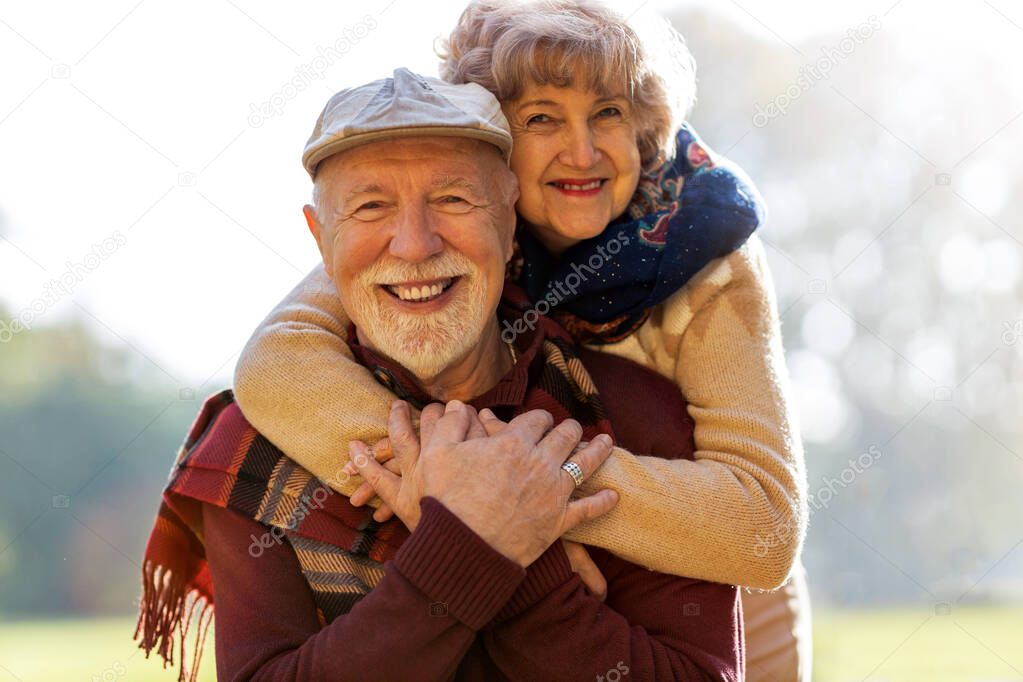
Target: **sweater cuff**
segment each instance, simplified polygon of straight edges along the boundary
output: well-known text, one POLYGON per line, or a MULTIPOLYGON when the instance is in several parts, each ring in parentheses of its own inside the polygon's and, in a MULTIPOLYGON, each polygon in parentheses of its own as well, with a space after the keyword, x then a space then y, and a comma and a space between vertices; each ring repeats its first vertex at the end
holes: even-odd
POLYGON ((526 571, 526 576, 512 596, 498 613, 491 625, 497 624, 515 617, 537 604, 558 587, 571 580, 574 574, 562 541, 558 538, 526 571))
POLYGON ((525 577, 526 571, 516 563, 495 550, 437 499, 425 496, 421 501, 421 516, 416 529, 402 545, 393 561, 394 567, 431 600, 430 614, 439 617, 451 616, 474 630, 478 630, 491 620, 512 595, 525 577))

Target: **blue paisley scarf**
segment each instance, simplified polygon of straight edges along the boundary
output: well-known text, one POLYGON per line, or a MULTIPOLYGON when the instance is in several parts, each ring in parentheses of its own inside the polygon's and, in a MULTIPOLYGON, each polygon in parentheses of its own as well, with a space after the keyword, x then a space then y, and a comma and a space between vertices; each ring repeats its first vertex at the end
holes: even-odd
POLYGON ((673 159, 643 175, 627 212, 610 223, 602 234, 572 246, 559 258, 551 254, 521 223, 517 233, 520 258, 511 275, 527 292, 538 313, 552 315, 581 343, 612 343, 630 335, 646 320, 650 310, 680 289, 709 262, 741 247, 764 220, 766 211, 763 200, 747 175, 737 166, 714 154, 687 123, 677 132, 677 152, 673 159))

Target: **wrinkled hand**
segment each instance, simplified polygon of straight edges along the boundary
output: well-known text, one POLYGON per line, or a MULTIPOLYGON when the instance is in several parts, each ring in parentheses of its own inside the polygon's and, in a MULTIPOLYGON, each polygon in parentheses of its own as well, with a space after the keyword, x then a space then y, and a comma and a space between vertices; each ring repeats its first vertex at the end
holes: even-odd
MULTIPOLYGON (((577 573, 590 595, 595 597, 601 601, 605 600, 607 593, 607 582, 600 570, 592 559, 584 546, 572 541, 561 539, 573 572, 577 573)), ((488 435, 496 435, 502 432, 508 424, 497 417, 489 410, 485 409, 480 411, 480 418, 488 435)), ((580 442, 576 450, 586 447, 586 442, 580 442)))
MULTIPOLYGON (((357 444, 354 450, 350 445, 350 453, 352 460, 347 463, 343 469, 345 474, 351 476, 358 475, 359 470, 354 461, 356 451, 362 453, 361 456, 369 456, 384 466, 387 471, 400 476, 401 472, 400 466, 393 456, 389 438, 385 437, 370 448, 369 455, 357 444)), ((360 507, 370 502, 376 495, 376 490, 364 480, 352 494, 349 499, 353 506, 360 507)), ((387 522, 394 514, 390 506, 383 502, 374 510, 373 519, 379 523, 387 522)))
MULTIPOLYGON (((578 574, 589 594, 602 601, 607 597, 607 581, 583 545, 572 541, 561 539, 573 572, 578 574)), ((385 437, 371 448, 371 456, 391 473, 400 476, 401 469, 393 454, 390 443, 390 439, 385 437)), ((485 435, 497 435, 507 427, 507 423, 499 419, 490 410, 484 410, 479 413, 479 424, 484 427, 485 435)), ((363 482, 349 499, 354 506, 361 506, 368 503, 377 493, 369 482, 363 482)), ((420 423, 426 422, 428 430, 444 412, 445 405, 434 403, 424 409, 420 423)), ((382 503, 374 512, 373 517, 376 521, 382 523, 390 519, 394 514, 389 505, 382 503)), ((346 474, 354 475, 359 472, 353 462, 345 467, 346 474)), ((474 424, 470 430, 472 437, 480 437, 474 424)), ((422 447, 422 436, 419 443, 422 447)), ((585 443, 579 445, 585 447, 585 443)))
MULTIPOLYGON (((400 468, 393 456, 389 438, 385 437, 379 441, 370 448, 370 455, 392 473, 400 475, 400 468)), ((377 493, 368 482, 362 482, 350 497, 350 502, 357 507, 362 506, 370 502, 377 493)), ((373 512, 373 519, 380 523, 386 522, 394 515, 392 509, 386 504, 381 503, 379 507, 373 512)), ((344 473, 350 476, 357 475, 359 470, 351 460, 343 469, 344 473)))
MULTIPOLYGON (((401 476, 401 468, 394 456, 389 437, 384 437, 371 448, 371 456, 389 472, 401 476)), ((445 413, 445 405, 441 403, 431 403, 425 407, 420 416, 420 447, 422 447, 423 427, 430 433, 437 420, 445 413)), ((378 493, 368 481, 364 481, 349 498, 352 505, 357 507, 368 504, 378 493)), ((466 406, 471 413, 471 422, 467 439, 483 437, 487 435, 472 406, 466 406)), ((380 523, 386 522, 395 514, 388 504, 382 502, 373 514, 373 519, 380 523)), ((360 473, 354 462, 349 462, 343 469, 348 476, 360 473)), ((399 400, 392 404, 392 409, 397 405, 399 400)))
POLYGON ((572 570, 577 573, 590 595, 603 602, 607 596, 607 585, 606 580, 584 546, 578 543, 562 539, 563 546, 570 562, 572 570))
MULTIPOLYGON (((381 440, 370 450, 362 441, 354 441, 350 446, 351 461, 344 469, 347 474, 363 474, 364 481, 349 498, 354 506, 361 506, 369 502, 376 494, 384 501, 372 516, 377 522, 386 522, 396 513, 411 532, 418 523, 421 492, 412 481, 406 486, 401 479, 416 468, 421 450, 432 435, 437 422, 445 414, 446 406, 440 403, 431 403, 421 412, 419 435, 416 434, 408 404, 402 401, 394 401, 388 419, 389 436, 381 440), (401 511, 391 508, 393 503, 401 503, 401 511), (383 468, 374 467, 371 462, 380 463, 383 468)), ((465 439, 485 437, 486 433, 473 408, 462 405, 469 413, 470 424, 465 439)))
POLYGON ((573 454, 583 432, 579 424, 569 419, 553 427, 551 414, 538 409, 513 418, 497 435, 482 437, 474 409, 454 400, 433 424, 421 424, 420 438, 415 435, 408 406, 400 401, 393 407, 388 421, 391 446, 402 475, 395 475, 373 459, 364 443, 352 443, 353 460, 359 472, 411 530, 418 523, 420 498, 434 496, 495 549, 523 566, 528 566, 568 529, 608 512, 617 501, 617 494, 609 489, 577 500, 570 499, 576 485, 560 465, 571 455, 587 478, 610 455, 611 439, 601 435, 573 454))

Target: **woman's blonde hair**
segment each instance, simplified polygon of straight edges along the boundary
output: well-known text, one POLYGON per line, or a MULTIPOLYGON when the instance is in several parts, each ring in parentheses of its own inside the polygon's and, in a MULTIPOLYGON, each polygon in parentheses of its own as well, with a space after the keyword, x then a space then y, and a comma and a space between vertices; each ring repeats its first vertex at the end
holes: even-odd
POLYGON ((471 0, 448 39, 438 45, 441 78, 454 83, 475 82, 492 92, 503 103, 518 98, 529 81, 540 85, 571 86, 605 94, 624 92, 632 104, 637 130, 637 144, 643 164, 649 165, 674 156, 674 133, 685 118, 695 100, 695 63, 682 37, 665 20, 649 21, 649 26, 636 26, 597 0, 529 0, 525 2, 502 2, 498 0, 471 0), (586 82, 572 81, 578 68, 586 82))

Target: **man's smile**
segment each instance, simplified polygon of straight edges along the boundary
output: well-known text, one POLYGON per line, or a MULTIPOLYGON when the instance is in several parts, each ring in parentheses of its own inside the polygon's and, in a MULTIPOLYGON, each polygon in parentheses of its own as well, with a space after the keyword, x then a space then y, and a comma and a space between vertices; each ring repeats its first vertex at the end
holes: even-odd
POLYGON ((385 284, 380 285, 381 289, 387 293, 390 299, 402 308, 413 309, 419 312, 432 312, 440 309, 452 296, 452 291, 457 288, 464 276, 455 276, 441 279, 385 284))

